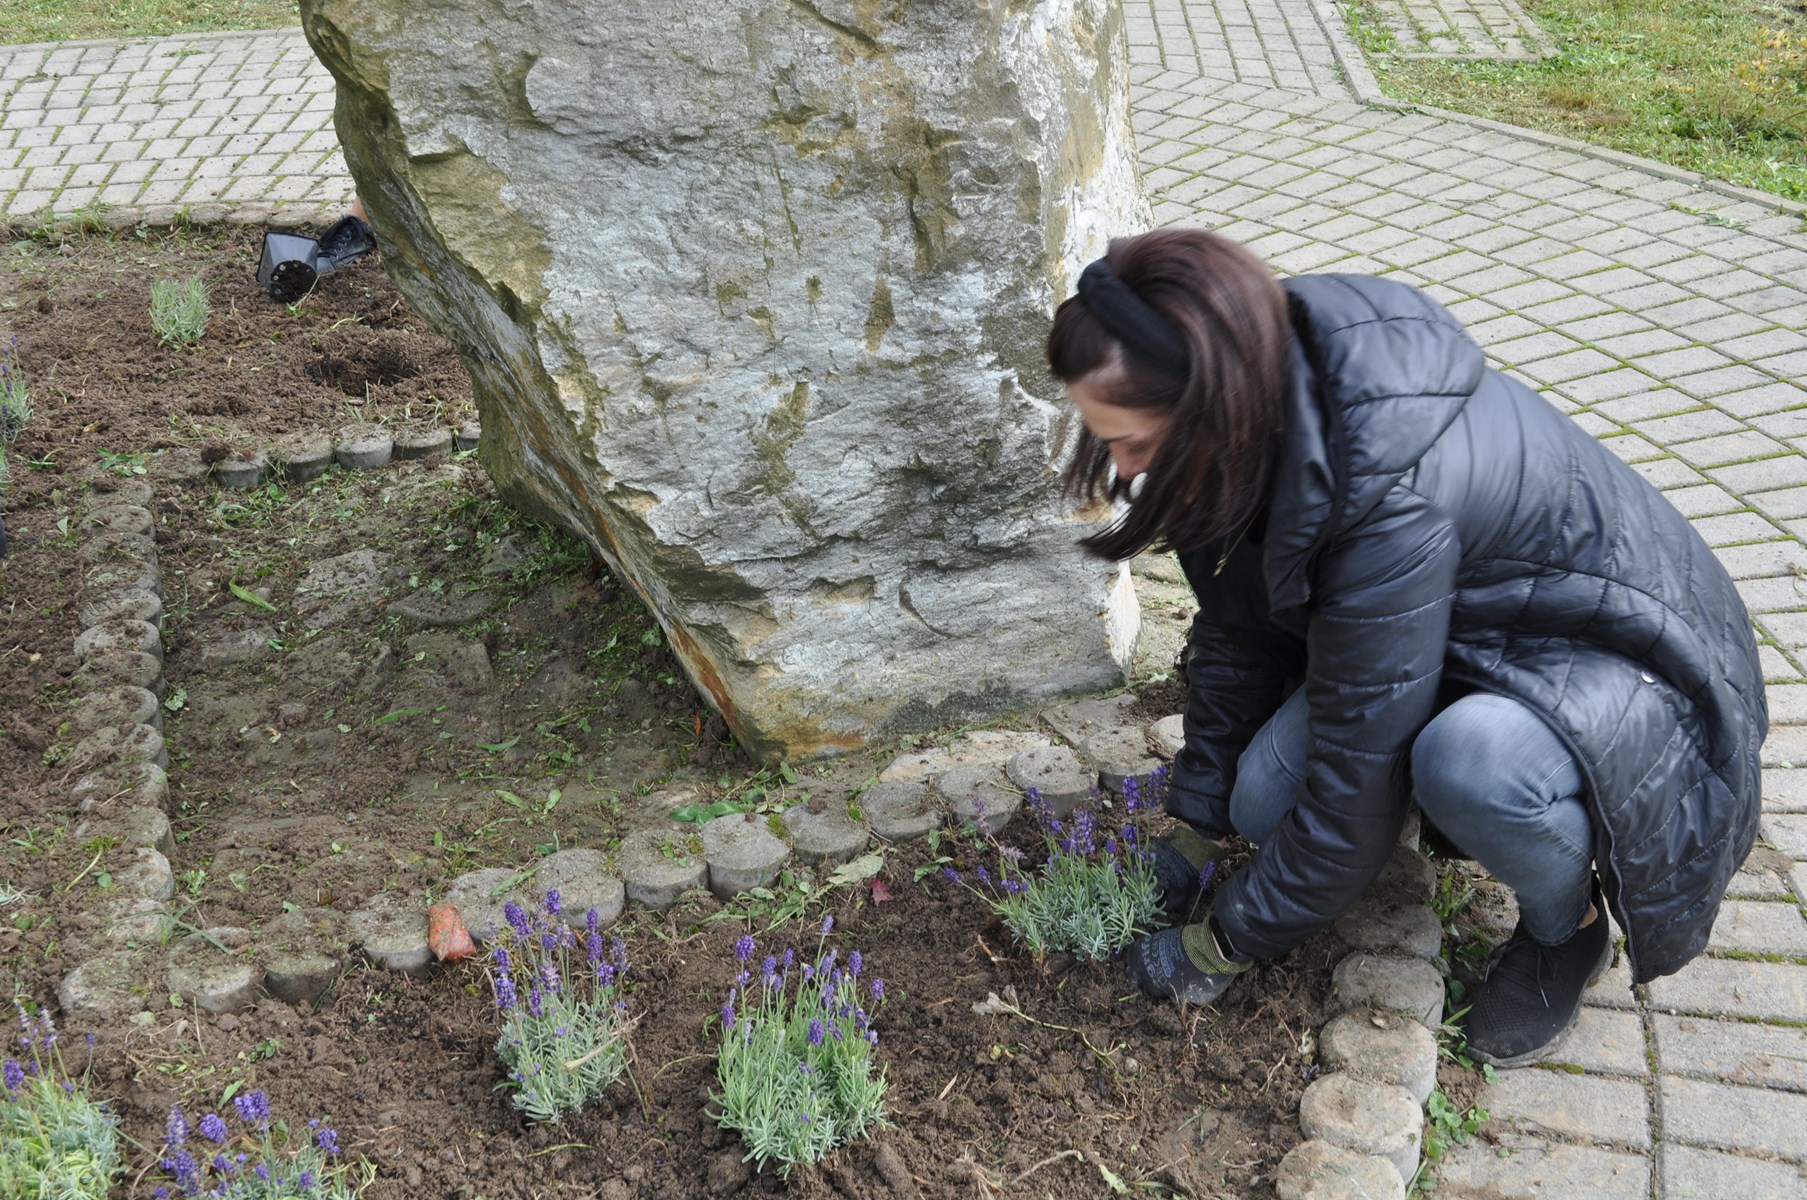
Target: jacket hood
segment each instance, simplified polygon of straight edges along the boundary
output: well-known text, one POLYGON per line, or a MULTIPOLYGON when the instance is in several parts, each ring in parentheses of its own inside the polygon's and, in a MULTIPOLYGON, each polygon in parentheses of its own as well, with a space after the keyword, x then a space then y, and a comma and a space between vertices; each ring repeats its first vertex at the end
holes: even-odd
POLYGON ((1480 383, 1486 366, 1480 349, 1442 305, 1407 284, 1362 275, 1318 274, 1284 280, 1294 333, 1284 435, 1270 509, 1265 569, 1274 609, 1294 607, 1310 598, 1308 564, 1316 550, 1338 531, 1360 521, 1458 417, 1480 383))

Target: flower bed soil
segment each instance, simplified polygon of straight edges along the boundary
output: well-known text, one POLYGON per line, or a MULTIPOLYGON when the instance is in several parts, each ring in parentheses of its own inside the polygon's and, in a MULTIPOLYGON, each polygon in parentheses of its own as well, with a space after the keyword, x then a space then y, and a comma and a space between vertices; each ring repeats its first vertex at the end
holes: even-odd
MULTIPOLYGON (((235 493, 218 488, 204 463, 288 433, 369 421, 456 424, 472 415, 468 380, 453 351, 409 312, 374 261, 342 271, 294 311, 266 299, 251 282, 258 242, 249 230, 25 241, 0 265, 0 335, 16 334, 38 413, 17 446, 7 518, 15 549, 1 564, 0 882, 28 895, 0 910, 0 957, 20 994, 47 1000, 81 957, 100 887, 70 801, 67 716, 81 569, 61 522, 140 469, 151 483, 165 601, 167 712, 178 929, 261 925, 296 905, 348 912, 383 888, 436 897, 465 870, 523 866, 553 847, 608 846, 626 829, 662 825, 679 797, 714 799, 765 788, 767 804, 845 793, 887 761, 881 754, 814 766, 788 785, 727 745, 662 647, 651 620, 578 545, 502 508, 475 460, 440 458, 235 493), (198 351, 158 348, 145 315, 151 280, 197 274, 213 283, 215 319, 198 351), (325 621, 302 585, 322 564, 367 551, 386 558, 370 589, 325 621), (451 599, 471 610, 432 618, 451 599)), ((266 1088, 279 1117, 330 1116, 346 1148, 375 1166, 370 1198, 592 1196, 1095 1197, 1146 1183, 1146 1194, 1263 1198, 1280 1157, 1298 1141, 1297 1102, 1312 1068, 1300 1044, 1325 1021, 1332 946, 1322 941, 1241 981, 1220 1009, 1185 1011, 1132 997, 1119 965, 1028 960, 975 897, 931 872, 919 843, 891 850, 883 877, 896 899, 876 904, 867 888, 831 891, 799 922, 760 934, 763 949, 798 943, 825 911, 837 915, 835 945, 861 949, 891 995, 877 1019, 893 1127, 788 1180, 755 1175, 708 1118, 712 1028, 732 972, 732 940, 748 926, 702 895, 663 915, 631 909, 619 928, 633 964, 634 1088, 558 1129, 528 1127, 509 1105, 492 1047, 497 1024, 480 962, 435 967, 417 979, 355 964, 314 1008, 265 1000, 235 1016, 207 1016, 147 985, 141 1015, 95 1026, 95 1082, 138 1141, 154 1144, 170 1103, 207 1112, 234 1086, 266 1088), (974 1014, 991 992, 1014 998, 1024 1016, 974 1014)), ((157 1182, 141 1149, 124 1195, 146 1196, 157 1182)), ((1140 707, 1172 712, 1171 681, 1140 707)))

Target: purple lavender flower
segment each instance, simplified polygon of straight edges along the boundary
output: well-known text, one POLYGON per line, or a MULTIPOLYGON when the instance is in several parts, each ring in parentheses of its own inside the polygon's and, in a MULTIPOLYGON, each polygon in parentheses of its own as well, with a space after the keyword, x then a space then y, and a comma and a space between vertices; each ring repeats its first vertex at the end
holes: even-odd
POLYGON ((585 922, 586 931, 591 935, 599 935, 600 923, 600 913, 592 906, 587 910, 585 922))
POLYGON ((857 979, 863 969, 863 957, 860 951, 856 949, 851 951, 848 957, 848 975, 857 979))
POLYGON ((229 1134, 225 1121, 217 1114, 209 1113, 201 1118, 198 1125, 199 1132, 210 1141, 216 1144, 223 1144, 228 1140, 229 1134))
POLYGON ((608 987, 613 985, 616 973, 616 968, 608 962, 596 962, 596 974, 598 985, 602 987, 608 987))
POLYGON ((731 1002, 723 1005, 720 1015, 725 1030, 732 1030, 736 1020, 736 1013, 731 1002))
POLYGON ((742 963, 746 963, 756 952, 756 943, 751 934, 742 934, 735 943, 735 952, 737 960, 742 963))
POLYGON ((560 915, 561 909, 560 891, 556 887, 547 890, 544 901, 547 914, 555 917, 560 915))
POLYGON ((504 917, 517 936, 524 941, 531 936, 531 927, 525 910, 517 902, 509 901, 504 905, 504 917))
POLYGON ((216 1154, 212 1160, 212 1165, 216 1173, 223 1175, 231 1174, 235 1169, 234 1165, 222 1154, 216 1154))
POLYGON ((510 971, 512 964, 508 950, 502 946, 497 946, 493 953, 495 963, 500 970, 505 973, 510 971))
POLYGON ((7 1058, 0 1070, 0 1079, 3 1079, 4 1085, 9 1094, 17 1092, 22 1085, 25 1077, 24 1069, 15 1059, 7 1058))
POLYGON ((869 1045, 876 1046, 879 1040, 879 1036, 876 1030, 869 1029, 866 1031, 865 1038, 869 1045))
POLYGON ((834 916, 831 914, 824 917, 821 928, 821 936, 825 937, 829 935, 834 926, 834 916))
POLYGON ((883 1002, 885 995, 885 980, 881 977, 875 977, 871 983, 871 994, 874 1002, 883 1002))
POLYGON ((317 1185, 316 1177, 313 1171, 304 1169, 296 1178, 296 1184, 300 1191, 314 1191, 317 1185))
POLYGON ((171 1194, 168 1186, 160 1185, 152 1192, 153 1200, 168 1200, 171 1194))
POLYGON ((791 970, 795 962, 795 953, 793 949, 787 948, 782 957, 781 962, 783 971, 787 973, 791 970))
POLYGON ((201 1183, 200 1165, 187 1150, 183 1149, 178 1151, 170 1161, 169 1167, 174 1177, 178 1189, 186 1195, 193 1195, 199 1190, 201 1183))
POLYGON ((1133 775, 1124 779, 1122 792, 1126 811, 1132 813, 1138 811, 1140 804, 1140 789, 1137 780, 1133 775))
POLYGON ((560 939, 556 931, 548 930, 540 934, 539 941, 543 951, 550 952, 555 951, 559 946, 560 939))
POLYGON ((587 961, 596 965, 602 964, 604 946, 600 933, 592 931, 586 936, 586 953, 587 961))
POLYGON ((1215 860, 1211 860, 1199 871, 1199 886, 1201 890, 1208 888, 1214 876, 1217 864, 1215 860))
POLYGON ((990 885, 992 881, 989 871, 982 864, 975 868, 975 877, 983 884, 990 885))
POLYGON ((1106 855, 1115 858, 1119 853, 1119 844, 1115 837, 1109 837, 1104 844, 1104 851, 1106 855))
POLYGON ((808 1028, 807 1036, 809 1045, 817 1048, 823 1044, 825 1033, 823 1022, 819 1019, 812 1019, 808 1028))
POLYGON ((340 1152, 336 1131, 329 1127, 321 1126, 315 1132, 316 1143, 320 1150, 330 1156, 337 1156, 340 1152))
POLYGON ((266 1093, 260 1089, 234 1098, 234 1104, 240 1118, 248 1124, 255 1123, 266 1127, 270 1120, 271 1112, 266 1093))
POLYGON ((942 872, 945 878, 954 883, 958 884, 964 882, 961 873, 956 869, 951 866, 944 866, 942 872))
POLYGON ((544 1016, 544 996, 537 981, 530 986, 529 1003, 529 1012, 531 1016, 538 1018, 544 1016))
POLYGON ((508 1012, 514 1008, 518 999, 516 988, 511 976, 507 974, 497 975, 494 985, 495 998, 499 1011, 508 1012))
POLYGON ((260 1163, 253 1166, 253 1172, 259 1180, 268 1183, 271 1179, 271 1173, 267 1165, 260 1163))
POLYGON ((539 978, 548 992, 557 993, 560 989, 560 976, 556 965, 551 960, 540 965, 539 978))
POLYGON ((173 1150, 186 1144, 189 1132, 188 1122, 179 1107, 173 1106, 166 1121, 165 1145, 173 1150))

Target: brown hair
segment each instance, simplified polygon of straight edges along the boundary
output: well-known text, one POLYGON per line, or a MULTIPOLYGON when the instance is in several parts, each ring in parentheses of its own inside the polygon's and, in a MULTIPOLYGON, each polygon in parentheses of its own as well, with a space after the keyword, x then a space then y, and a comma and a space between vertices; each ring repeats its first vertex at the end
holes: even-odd
POLYGON ((1105 400, 1118 406, 1156 411, 1168 418, 1167 430, 1134 497, 1126 479, 1112 479, 1109 448, 1084 429, 1062 479, 1066 496, 1085 504, 1105 497, 1127 503, 1127 512, 1109 528, 1081 540, 1087 552, 1112 560, 1128 559, 1149 546, 1180 551, 1232 545, 1264 501, 1283 424, 1282 397, 1292 336, 1285 295, 1272 271, 1250 251, 1222 237, 1200 230, 1168 229, 1112 241, 1105 258, 1112 272, 1180 333, 1191 361, 1183 378, 1139 360, 1105 329, 1077 295, 1057 309, 1046 349, 1055 377, 1068 384, 1117 366, 1105 400))

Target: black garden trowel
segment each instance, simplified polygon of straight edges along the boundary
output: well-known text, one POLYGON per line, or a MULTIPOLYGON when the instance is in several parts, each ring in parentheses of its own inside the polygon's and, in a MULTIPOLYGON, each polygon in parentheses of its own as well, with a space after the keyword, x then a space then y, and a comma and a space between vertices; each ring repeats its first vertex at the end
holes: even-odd
POLYGON ((266 231, 256 280, 275 300, 291 304, 306 295, 320 278, 376 248, 371 227, 358 217, 347 215, 336 222, 318 239, 301 235, 266 231))

